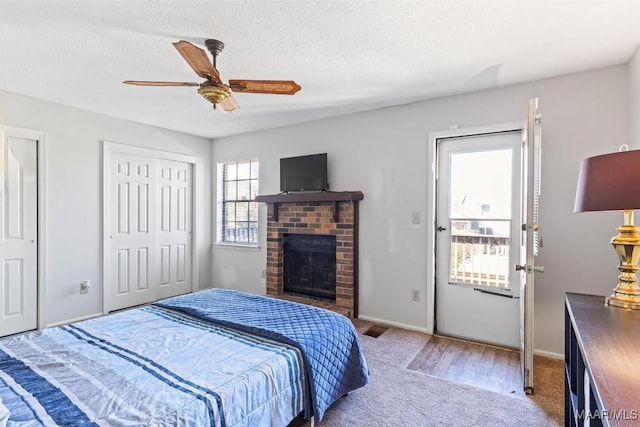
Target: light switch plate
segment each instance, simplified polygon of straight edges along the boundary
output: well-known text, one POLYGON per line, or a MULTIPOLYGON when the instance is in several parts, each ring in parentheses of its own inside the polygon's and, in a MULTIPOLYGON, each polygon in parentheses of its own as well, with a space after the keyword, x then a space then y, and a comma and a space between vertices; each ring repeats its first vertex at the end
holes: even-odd
POLYGON ((413 211, 411 214, 411 222, 413 225, 417 225, 421 224, 421 212, 419 211, 413 211))

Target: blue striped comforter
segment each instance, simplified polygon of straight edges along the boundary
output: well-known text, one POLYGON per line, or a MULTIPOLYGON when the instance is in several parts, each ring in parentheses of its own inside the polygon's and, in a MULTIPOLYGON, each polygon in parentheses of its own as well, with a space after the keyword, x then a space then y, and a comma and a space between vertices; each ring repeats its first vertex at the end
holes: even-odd
POLYGON ((175 297, 156 303, 156 305, 186 313, 222 325, 294 345, 302 351, 308 385, 310 401, 305 405, 305 414, 307 418, 313 415, 317 421, 321 421, 326 410, 337 400, 347 393, 363 386, 369 382, 369 371, 362 352, 357 332, 349 319, 336 313, 307 305, 226 289, 212 289, 175 297))
POLYGON ((300 351, 293 346, 224 327, 184 314, 158 306, 150 306, 73 324, 7 338, 0 340, 0 425, 15 426, 99 426, 106 425, 129 426, 284 426, 304 409, 305 375, 300 351))

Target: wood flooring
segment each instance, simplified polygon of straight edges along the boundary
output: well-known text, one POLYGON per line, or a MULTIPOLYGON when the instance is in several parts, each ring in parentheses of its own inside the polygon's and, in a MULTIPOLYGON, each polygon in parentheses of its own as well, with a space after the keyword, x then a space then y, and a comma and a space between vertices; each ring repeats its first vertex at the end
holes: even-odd
POLYGON ((454 339, 432 336, 429 340, 407 367, 407 369, 414 370, 438 377, 475 386, 504 394, 514 394, 523 395, 520 368, 519 352, 513 350, 454 339))
POLYGON ((551 417, 561 424, 564 419, 564 361, 534 354, 533 373, 534 395, 526 395, 523 390, 520 368, 519 351, 450 338, 431 336, 423 347, 406 368, 438 377, 529 400, 533 402, 551 417))

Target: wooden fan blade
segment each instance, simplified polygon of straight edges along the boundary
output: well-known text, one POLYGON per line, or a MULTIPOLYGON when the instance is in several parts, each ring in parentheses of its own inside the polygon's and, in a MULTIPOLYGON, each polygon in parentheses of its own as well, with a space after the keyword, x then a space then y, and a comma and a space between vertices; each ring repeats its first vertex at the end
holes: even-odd
POLYGON ((180 41, 172 44, 178 51, 195 72, 201 77, 212 81, 221 82, 219 74, 213 65, 206 52, 187 41, 180 41))
POLYGON ((239 106, 236 101, 231 94, 229 96, 219 103, 219 104, 224 111, 229 111, 227 112, 233 111, 239 108, 239 106))
POLYGON ((292 95, 301 90, 301 86, 294 81, 268 80, 230 80, 229 83, 230 89, 235 92, 252 93, 273 94, 292 95))
POLYGON ((127 80, 122 83, 127 84, 141 86, 162 86, 166 87, 173 86, 199 86, 199 83, 183 82, 175 82, 153 81, 143 81, 131 80, 127 80))

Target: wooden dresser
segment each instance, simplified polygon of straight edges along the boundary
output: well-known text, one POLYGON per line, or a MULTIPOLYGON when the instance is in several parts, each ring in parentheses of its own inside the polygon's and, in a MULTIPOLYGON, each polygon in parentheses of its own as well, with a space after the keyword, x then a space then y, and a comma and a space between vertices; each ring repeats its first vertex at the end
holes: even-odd
POLYGON ((567 293, 565 300, 565 366, 566 370, 565 391, 565 426, 640 426, 640 311, 633 311, 605 305, 605 297, 571 293, 567 293))

